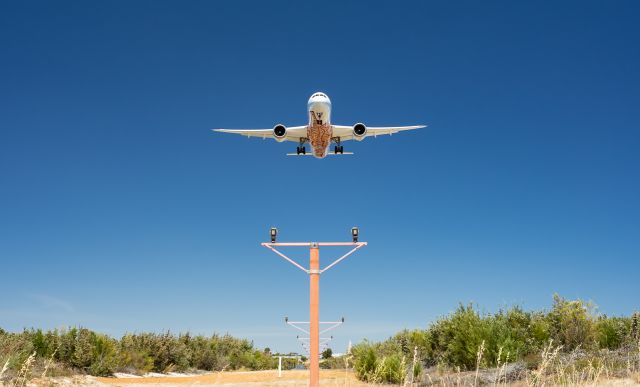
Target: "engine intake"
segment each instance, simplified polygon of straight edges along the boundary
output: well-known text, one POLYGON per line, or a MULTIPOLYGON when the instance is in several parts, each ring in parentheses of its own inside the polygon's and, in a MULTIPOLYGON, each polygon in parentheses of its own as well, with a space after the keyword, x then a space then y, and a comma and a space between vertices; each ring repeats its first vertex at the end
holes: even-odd
POLYGON ((286 127, 281 124, 277 124, 273 129, 273 134, 275 138, 278 142, 281 142, 285 140, 286 134, 286 127))
POLYGON ((358 123, 353 126, 353 130, 354 138, 358 141, 362 141, 365 137, 367 130, 366 126, 362 123, 358 123))

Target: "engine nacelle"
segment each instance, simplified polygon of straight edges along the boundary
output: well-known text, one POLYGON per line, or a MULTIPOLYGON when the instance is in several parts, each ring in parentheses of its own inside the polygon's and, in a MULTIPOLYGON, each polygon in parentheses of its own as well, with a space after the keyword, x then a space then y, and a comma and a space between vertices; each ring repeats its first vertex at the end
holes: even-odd
POLYGON ((362 141, 365 137, 367 130, 366 126, 362 123, 358 123, 353 126, 353 131, 354 139, 358 141, 362 141))
POLYGON ((276 141, 281 142, 285 140, 286 134, 286 128, 285 126, 281 124, 277 124, 273 129, 273 135, 276 140, 276 141))

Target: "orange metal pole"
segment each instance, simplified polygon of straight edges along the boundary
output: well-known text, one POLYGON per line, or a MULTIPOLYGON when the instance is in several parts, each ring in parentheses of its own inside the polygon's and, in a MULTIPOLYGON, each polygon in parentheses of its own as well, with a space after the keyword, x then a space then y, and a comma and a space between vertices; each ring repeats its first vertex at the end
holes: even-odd
POLYGON ((310 383, 310 387, 319 387, 319 281, 320 273, 319 250, 318 244, 314 243, 310 249, 310 264, 309 268, 310 282, 310 383))

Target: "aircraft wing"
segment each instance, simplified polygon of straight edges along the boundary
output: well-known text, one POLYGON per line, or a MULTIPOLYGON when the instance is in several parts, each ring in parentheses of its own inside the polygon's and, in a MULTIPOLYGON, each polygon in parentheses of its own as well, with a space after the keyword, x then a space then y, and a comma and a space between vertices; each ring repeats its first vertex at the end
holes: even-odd
MULTIPOLYGON (((252 137, 257 137, 265 139, 270 138, 274 138, 273 133, 273 129, 212 129, 213 131, 236 134, 243 136, 252 137)), ((299 142, 301 138, 306 138, 307 134, 307 125, 304 126, 286 127, 286 131, 285 140, 290 141, 299 142)))
MULTIPOLYGON (((380 135, 391 135, 403 131, 413 130, 427 127, 424 125, 416 125, 414 126, 386 127, 372 127, 366 126, 367 129, 364 137, 369 137, 373 136, 376 137, 380 135)), ((354 139, 353 130, 353 126, 332 125, 333 129, 333 137, 340 137, 341 141, 351 140, 354 139)))

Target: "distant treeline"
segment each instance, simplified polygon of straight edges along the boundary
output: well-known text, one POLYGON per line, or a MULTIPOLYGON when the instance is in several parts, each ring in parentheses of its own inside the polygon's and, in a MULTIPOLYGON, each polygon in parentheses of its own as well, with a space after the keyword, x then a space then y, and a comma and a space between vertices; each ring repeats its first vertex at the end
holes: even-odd
POLYGON ((120 340, 83 328, 71 328, 64 330, 43 331, 39 329, 31 329, 18 333, 11 333, 0 329, 0 369, 5 368, 5 377, 13 370, 14 376, 27 363, 33 368, 33 375, 47 370, 47 375, 65 375, 80 371, 91 375, 104 376, 117 372, 123 372, 141 374, 152 371, 159 372, 194 370, 226 370, 245 369, 254 370, 273 369, 277 367, 277 358, 272 357, 268 349, 258 351, 249 340, 235 338, 229 335, 195 336, 189 334, 151 333, 125 334, 120 340))
POLYGON ((399 383, 410 374, 416 348, 418 357, 413 372, 418 375, 424 367, 437 366, 450 369, 473 370, 477 367, 496 367, 499 363, 523 361, 530 370, 538 366, 543 349, 551 344, 561 354, 578 350, 589 353, 597 353, 628 348, 637 354, 640 346, 640 313, 627 317, 611 317, 597 314, 593 304, 579 300, 571 301, 555 295, 551 309, 547 311, 526 311, 517 306, 491 314, 483 314, 471 305, 460 305, 453 313, 441 318, 426 328, 410 331, 406 330, 381 343, 363 342, 353 347, 354 370, 361 380, 399 383), (479 363, 479 352, 483 352, 479 363))

